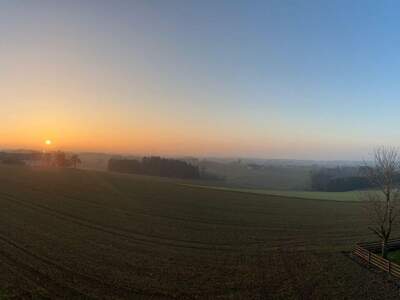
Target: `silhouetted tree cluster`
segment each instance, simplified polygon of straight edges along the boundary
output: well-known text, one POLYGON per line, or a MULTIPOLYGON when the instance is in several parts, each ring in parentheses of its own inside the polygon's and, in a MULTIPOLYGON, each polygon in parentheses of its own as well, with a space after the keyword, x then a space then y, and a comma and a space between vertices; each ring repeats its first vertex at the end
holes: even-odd
POLYGON ((7 157, 9 158, 5 158, 1 160, 1 163, 11 165, 19 165, 21 166, 26 165, 25 161, 15 157, 7 157))
POLYGON ((145 157, 141 160, 123 159, 109 159, 108 170, 111 171, 125 173, 129 173, 156 176, 177 178, 192 179, 196 179, 200 178, 200 174, 199 167, 195 166, 183 161, 173 159, 169 159, 158 157, 145 157))
POLYGON ((25 165, 27 161, 36 161, 40 160, 41 154, 40 152, 31 152, 27 151, 29 152, 0 152, 0 162, 4 164, 19 165, 25 165))
POLYGON ((72 154, 69 158, 66 153, 61 151, 55 151, 57 152, 43 154, 43 159, 44 163, 50 166, 56 166, 61 168, 72 167, 76 168, 81 162, 81 161, 78 155, 74 154, 72 154))
POLYGON ((348 191, 352 190, 369 188, 370 184, 369 180, 364 176, 358 167, 337 167, 335 168, 320 168, 311 172, 311 186, 312 190, 321 191, 339 192, 344 191, 348 191))
POLYGON ((367 178, 358 176, 356 177, 357 176, 353 177, 344 177, 334 178, 329 181, 326 187, 326 191, 337 192, 341 192, 354 190, 365 189, 372 187, 371 184, 367 178))
POLYGON ((0 163, 6 164, 19 165, 24 165, 36 162, 38 165, 53 166, 64 168, 69 167, 77 168, 78 165, 81 164, 81 160, 77 154, 67 155, 64 151, 48 152, 44 153, 40 152, 28 152, 0 152, 0 163))
POLYGON ((72 167, 77 168, 78 165, 82 163, 82 162, 77 154, 73 154, 70 159, 70 164, 71 162, 72 167))
POLYGON ((58 167, 67 167, 68 165, 68 161, 64 152, 58 151, 53 154, 54 156, 54 164, 58 167))
POLYGON ((359 189, 364 189, 370 187, 370 183, 366 177, 360 176, 342 177, 338 177, 324 169, 323 170, 315 171, 311 173, 311 186, 312 190, 321 191, 327 191, 334 192, 347 191, 359 189))
MULTIPOLYGON (((367 166, 360 167, 347 167, 325 168, 321 168, 312 172, 311 175, 311 186, 312 190, 320 191, 337 192, 374 188, 374 184, 369 180, 368 175, 372 168, 367 166)), ((400 175, 396 174, 393 179, 398 183, 400 183, 400 175)))

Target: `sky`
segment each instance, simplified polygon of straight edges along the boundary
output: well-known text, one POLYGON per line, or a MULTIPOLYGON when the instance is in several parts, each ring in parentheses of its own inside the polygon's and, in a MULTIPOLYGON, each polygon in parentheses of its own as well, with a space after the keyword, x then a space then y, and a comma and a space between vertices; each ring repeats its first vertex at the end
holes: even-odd
POLYGON ((398 13, 400 5, 399 1, 263 1, 176 1, 172 0, 114 1, 38 1, 0 0, 0 148, 22 148, 45 149, 45 139, 53 140, 53 149, 141 154, 310 159, 362 159, 375 147, 381 145, 400 146, 400 42, 398 13))

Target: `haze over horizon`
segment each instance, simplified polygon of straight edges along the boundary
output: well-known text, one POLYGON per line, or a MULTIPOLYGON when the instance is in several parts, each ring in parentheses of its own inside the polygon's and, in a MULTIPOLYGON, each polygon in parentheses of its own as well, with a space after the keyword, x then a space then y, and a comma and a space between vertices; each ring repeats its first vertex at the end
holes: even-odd
POLYGON ((169 155, 217 156, 331 160, 358 160, 367 158, 373 147, 384 144, 399 146, 400 71, 399 3, 388 1, 234 1, 128 1, 79 1, 38 1, 3 1, 0 5, 0 32, 2 39, 0 50, 0 104, 2 115, 0 130, 0 148, 23 148, 44 149, 47 138, 55 142, 52 147, 68 150, 169 155))

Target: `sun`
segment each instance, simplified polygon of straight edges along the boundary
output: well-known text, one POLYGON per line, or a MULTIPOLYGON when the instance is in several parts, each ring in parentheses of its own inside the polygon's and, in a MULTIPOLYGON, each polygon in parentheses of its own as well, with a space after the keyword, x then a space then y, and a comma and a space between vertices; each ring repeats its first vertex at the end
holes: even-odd
POLYGON ((46 145, 51 145, 52 143, 53 142, 49 139, 45 140, 45 142, 46 145))

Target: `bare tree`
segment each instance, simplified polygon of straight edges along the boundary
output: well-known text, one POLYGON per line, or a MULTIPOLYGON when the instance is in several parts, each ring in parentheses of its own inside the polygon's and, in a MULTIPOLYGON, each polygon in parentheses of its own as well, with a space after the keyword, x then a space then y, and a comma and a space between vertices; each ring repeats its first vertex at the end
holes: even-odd
POLYGON ((385 259, 387 255, 387 244, 393 230, 393 227, 400 213, 400 197, 398 179, 400 164, 400 156, 398 150, 392 147, 379 147, 374 152, 374 165, 370 167, 366 165, 366 174, 371 184, 376 189, 373 191, 369 191, 364 194, 366 202, 365 206, 370 225, 369 229, 378 236, 382 244, 382 255, 385 259))
POLYGON ((59 167, 63 168, 67 166, 68 162, 65 153, 61 151, 58 151, 54 153, 54 162, 57 167, 59 167))

